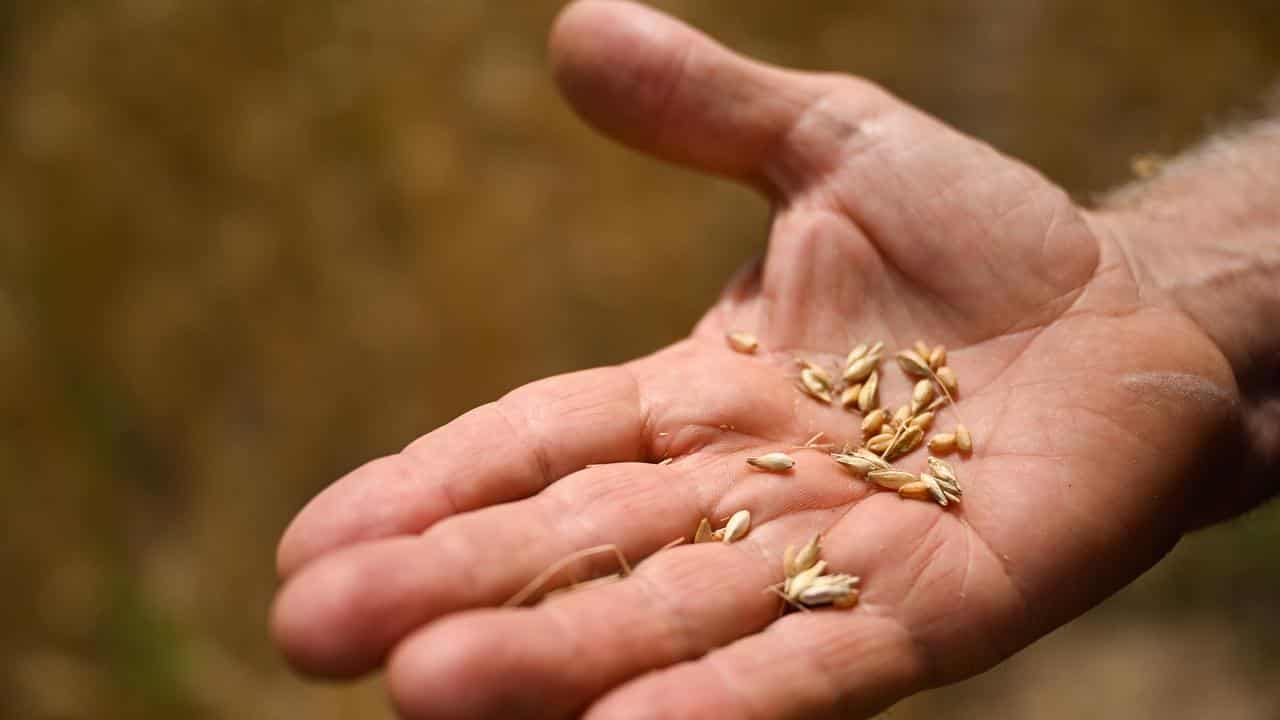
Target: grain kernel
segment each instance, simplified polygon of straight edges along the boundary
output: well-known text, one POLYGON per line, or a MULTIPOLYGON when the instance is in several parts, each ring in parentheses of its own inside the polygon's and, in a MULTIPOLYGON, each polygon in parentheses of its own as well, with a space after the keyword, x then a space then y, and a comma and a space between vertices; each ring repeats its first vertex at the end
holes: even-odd
POLYGON ((779 452, 773 452, 760 456, 747 458, 746 462, 753 467, 772 472, 782 472, 791 469, 795 464, 795 460, 785 453, 779 452))
POLYGON ((857 400, 859 410, 865 413, 869 412, 875 408, 878 401, 878 372, 873 371, 867 378, 863 384, 859 392, 857 400))
POLYGON ((936 345, 927 356, 929 367, 935 371, 946 364, 947 351, 944 345, 936 345))
POLYGON ((758 340, 752 333, 740 332, 730 332, 726 334, 726 339, 730 347, 735 351, 746 354, 751 354, 755 353, 758 347, 758 340))
POLYGON ((922 358, 919 353, 913 350, 905 350, 898 353, 896 357, 899 365, 903 371, 910 376, 924 378, 930 377, 931 373, 927 361, 922 358))
POLYGON ((709 519, 704 516, 700 522, 695 533, 693 543, 700 543, 711 542, 713 533, 709 519))
POLYGON ((926 432, 932 424, 934 417, 934 413, 930 411, 926 411, 913 417, 908 423, 908 427, 918 428, 926 432))
POLYGON ((863 419, 861 426, 861 431, 865 437, 875 436, 884 424, 887 418, 887 412, 882 408, 878 408, 867 414, 863 419))
POLYGON ((930 451, 939 454, 947 454, 956 450, 956 436, 952 433, 935 434, 929 441, 928 446, 930 451))
POLYGON ((731 516, 724 530, 723 543, 731 543, 744 537, 747 533, 750 527, 750 512, 744 509, 736 512, 731 516))
POLYGON ((912 394, 911 409, 912 414, 918 414, 931 402, 934 396, 934 390, 932 382, 927 380, 921 380, 915 384, 912 394))
POLYGON ((953 395, 958 394, 958 380, 952 369, 944 365, 936 370, 935 374, 940 384, 945 388, 947 392, 953 395))
POLYGON ((896 490, 906 484, 919 481, 917 477, 911 473, 895 469, 874 470, 867 474, 867 478, 879 486, 886 489, 896 490))

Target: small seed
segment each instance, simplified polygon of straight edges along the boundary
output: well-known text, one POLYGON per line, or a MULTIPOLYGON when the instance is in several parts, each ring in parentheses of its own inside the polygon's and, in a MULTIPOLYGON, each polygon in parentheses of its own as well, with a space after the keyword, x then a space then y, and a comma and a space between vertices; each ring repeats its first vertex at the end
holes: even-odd
POLYGON ((784 593, 790 598, 794 598, 807 589, 825 570, 827 565, 826 561, 819 560, 815 564, 808 568, 787 579, 784 589, 784 593))
POLYGON ((879 486, 886 489, 896 490, 906 484, 918 481, 917 477, 911 473, 895 469, 880 470, 872 471, 867 474, 867 478, 879 486))
POLYGON ((700 543, 711 542, 713 533, 709 519, 704 516, 700 522, 695 533, 693 543, 700 543))
POLYGON ((927 356, 930 368, 936 371, 940 367, 946 364, 947 351, 944 345, 935 345, 927 356))
POLYGON ((865 438, 866 437, 874 436, 885 423, 887 416, 886 411, 882 408, 878 408, 867 414, 863 419, 861 426, 861 430, 865 438))
POLYGON ((927 361, 922 358, 919 353, 913 350, 905 350, 898 353, 896 357, 899 365, 904 372, 910 376, 928 378, 931 374, 927 361))
POLYGON ((771 472, 782 472, 791 469, 795 464, 795 460, 787 454, 780 452, 773 452, 760 456, 747 458, 746 462, 750 465, 757 468, 771 472))
POLYGON ((890 468, 889 464, 868 448, 859 448, 852 453, 832 455, 837 462, 858 474, 863 475, 874 470, 890 468))
POLYGON ((913 414, 909 405, 902 405, 895 412, 892 421, 896 426, 901 426, 909 422, 910 419, 913 414))
POLYGON ((723 542, 725 535, 725 529, 721 528, 713 531, 712 536, 712 541, 719 542, 723 542))
POLYGON ((845 366, 847 367, 867 354, 868 350, 868 345, 864 343, 856 346, 850 351, 845 360, 845 366))
POLYGON ((963 495, 958 486, 948 481, 935 477, 940 487, 947 496, 950 499, 954 502, 959 502, 958 498, 963 495))
POLYGON ((855 408, 862 385, 860 384, 855 384, 847 386, 842 392, 840 398, 840 405, 846 409, 850 409, 855 408))
POLYGON ((931 350, 929 345, 922 339, 918 339, 913 343, 913 348, 917 354, 926 359, 930 356, 931 350))
POLYGON ((802 368, 802 372, 807 371, 827 388, 832 387, 833 381, 830 375, 820 366, 807 360, 802 359, 798 359, 797 362, 802 368))
POLYGON ((909 428, 903 432, 898 437, 884 453, 885 459, 890 461, 896 458, 907 454, 917 448, 923 441, 923 431, 918 428, 909 428))
POLYGON ((918 428, 926 432, 932 424, 935 416, 933 412, 927 411, 912 417, 907 426, 914 428, 918 428))
POLYGON ((796 573, 808 570, 814 566, 818 559, 820 548, 821 534, 815 534, 795 555, 793 567, 796 573))
POLYGON ((800 392, 813 398, 819 401, 827 404, 831 403, 832 399, 830 393, 818 391, 816 392, 802 382, 798 381, 794 385, 800 392))
POLYGON ((944 365, 936 370, 935 374, 939 383, 945 388, 948 393, 954 395, 958 393, 958 380, 956 376, 949 366, 944 365))
POLYGON ((964 425, 958 424, 955 431, 957 449, 962 453, 967 454, 972 452, 973 447, 971 435, 964 425))
POLYGON ((928 457, 927 463, 933 475, 940 480, 949 482, 958 488, 958 479, 953 467, 945 461, 935 457, 928 457))
POLYGON ((931 402, 927 408, 928 411, 935 412, 950 402, 950 399, 945 395, 940 395, 931 402))
POLYGON ((806 368, 800 371, 800 381, 813 392, 831 392, 831 378, 827 377, 827 373, 823 373, 821 368, 806 368))
POLYGON ((854 455, 848 454, 836 453, 831 456, 837 463, 853 471, 855 474, 862 475, 876 468, 865 460, 854 455))
POLYGON ((912 414, 918 414, 929 404, 934 397, 934 390, 932 382, 928 380, 921 380, 913 387, 911 406, 910 404, 912 414))
POLYGON ((750 513, 746 509, 737 511, 733 514, 726 525, 722 542, 731 543, 744 537, 750 528, 750 513))
POLYGON ((868 354, 848 365, 843 373, 842 378, 846 383, 854 383, 863 382, 872 373, 881 358, 878 354, 868 354))
POLYGON ((883 433, 868 440, 866 444, 866 449, 879 454, 884 454, 889 448, 894 436, 891 434, 883 433))
POLYGON ((854 607, 858 604, 860 593, 858 589, 852 587, 845 595, 834 600, 832 606, 841 609, 846 609, 854 607))
POLYGON ((830 387, 830 383, 824 380, 822 376, 811 367, 806 367, 801 372, 801 383, 805 391, 812 396, 828 403, 831 403, 830 387))
POLYGON ((918 481, 901 486, 897 491, 900 497, 917 500, 932 500, 932 494, 927 483, 921 481, 918 481))
POLYGON ((921 473, 920 480, 927 485, 930 493, 936 502, 945 508, 948 504, 948 499, 937 479, 927 473, 921 473))
POLYGON ((758 340, 752 333, 740 332, 727 332, 726 339, 730 347, 735 351, 746 354, 751 354, 755 353, 758 347, 758 340))
POLYGON ((928 447, 931 452, 939 454, 947 454, 955 450, 956 446, 956 436, 952 433, 935 434, 929 441, 928 447))
POLYGON ((856 586, 860 580, 856 577, 842 574, 835 574, 817 577, 809 586, 798 592, 793 591, 794 596, 799 603, 806 606, 816 606, 832 604, 839 600, 844 601, 852 593, 856 592, 856 586))
POLYGON ((875 465, 875 469, 887 469, 891 466, 877 454, 869 448, 859 448, 852 453, 858 457, 862 458, 875 465))
POLYGON ((860 411, 865 413, 869 412, 875 408, 878 401, 878 372, 873 371, 867 378, 862 386, 857 399, 858 407, 860 411))

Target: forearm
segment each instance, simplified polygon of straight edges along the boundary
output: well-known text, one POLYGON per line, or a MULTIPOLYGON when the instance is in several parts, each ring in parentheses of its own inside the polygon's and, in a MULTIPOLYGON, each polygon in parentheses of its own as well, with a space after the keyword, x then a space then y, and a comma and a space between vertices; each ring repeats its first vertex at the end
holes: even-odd
POLYGON ((1235 477, 1198 479, 1232 484, 1233 491, 1222 507, 1207 511, 1204 523, 1244 511, 1280 490, 1280 298, 1280 110, 1239 130, 1220 134, 1162 167, 1155 177, 1126 187, 1106 198, 1098 212, 1115 232, 1142 290, 1157 302, 1171 303, 1188 315, 1215 341, 1233 368, 1241 396, 1240 428, 1226 430, 1221 458, 1229 458, 1231 463, 1214 466, 1212 473, 1229 472, 1235 477))

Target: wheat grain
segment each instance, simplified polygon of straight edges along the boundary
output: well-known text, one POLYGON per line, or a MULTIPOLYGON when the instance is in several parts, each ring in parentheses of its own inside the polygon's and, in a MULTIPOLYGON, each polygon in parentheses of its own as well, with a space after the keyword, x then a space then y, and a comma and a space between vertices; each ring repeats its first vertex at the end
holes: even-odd
POLYGON ((886 421, 887 415, 886 411, 882 408, 877 408, 866 415, 861 424, 861 431, 864 437, 869 437, 877 434, 886 421))
POLYGON ((759 469, 771 472, 783 472, 792 468, 796 465, 795 460, 787 454, 780 452, 773 452, 760 456, 747 458, 746 463, 759 469))
POLYGON ((954 433, 940 433, 931 437, 928 443, 928 447, 931 452, 938 454, 947 454, 955 450, 956 446, 956 437, 954 433))
POLYGON ((869 412, 875 408, 878 401, 878 395, 879 375, 877 371, 872 371, 863 384, 857 398, 857 402, 859 410, 864 413, 869 412))
POLYGON ((756 337, 752 333, 738 331, 726 333, 726 339, 730 347, 735 351, 746 354, 751 354, 755 353, 759 345, 756 337))
POLYGON ((917 382, 913 388, 910 408, 913 415, 920 413, 931 402, 934 397, 934 391, 933 384, 930 380, 924 379, 917 382))
POLYGON ((723 538, 723 542, 730 543, 737 541, 746 535, 750 527, 750 512, 744 509, 736 512, 731 516, 724 530, 723 538))

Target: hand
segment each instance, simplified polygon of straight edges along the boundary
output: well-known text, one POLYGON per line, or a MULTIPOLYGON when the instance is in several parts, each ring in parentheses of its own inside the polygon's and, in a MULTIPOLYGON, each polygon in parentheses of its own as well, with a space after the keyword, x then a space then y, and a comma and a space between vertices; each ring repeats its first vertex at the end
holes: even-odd
MULTIPOLYGON (((738 275, 689 338, 644 359, 535 382, 349 474, 303 509, 280 543, 279 566, 287 580, 274 609, 279 644, 299 669, 324 676, 353 676, 387 665, 390 693, 407 718, 585 717, 865 717, 910 693, 980 672, 1101 600, 1161 558, 1193 520, 1189 474, 1235 416, 1237 391, 1224 355, 1195 322, 1136 281, 1125 249, 1105 217, 1084 212, 1036 172, 940 124, 859 78, 788 72, 742 59, 669 18, 631 3, 589 0, 569 6, 554 28, 551 51, 558 81, 577 110, 600 129, 657 156, 745 181, 769 195, 776 207, 767 256, 738 275), (956 465, 967 493, 952 510, 873 489, 815 450, 794 451, 799 464, 790 476, 752 472, 743 458, 796 445, 820 430, 837 442, 858 437, 858 416, 802 398, 793 387, 794 356, 836 359, 856 342, 883 340, 892 352, 920 337, 946 344, 961 384, 959 410, 976 438, 976 451, 956 465), (820 531, 831 568, 863 576, 861 605, 778 617, 779 600, 762 589, 781 579, 781 553, 820 531), (497 608, 536 574, 573 550, 613 542, 632 562, 649 557, 622 581, 554 598, 531 609, 497 608), (722 518, 746 507, 755 524, 743 542, 658 549, 674 538, 690 535, 701 517, 722 518), (726 330, 754 331, 763 345, 758 355, 735 354, 724 343, 726 330)), ((909 386, 889 361, 884 364, 886 405, 900 404, 909 386)), ((900 464, 922 465, 922 450, 900 464)))

